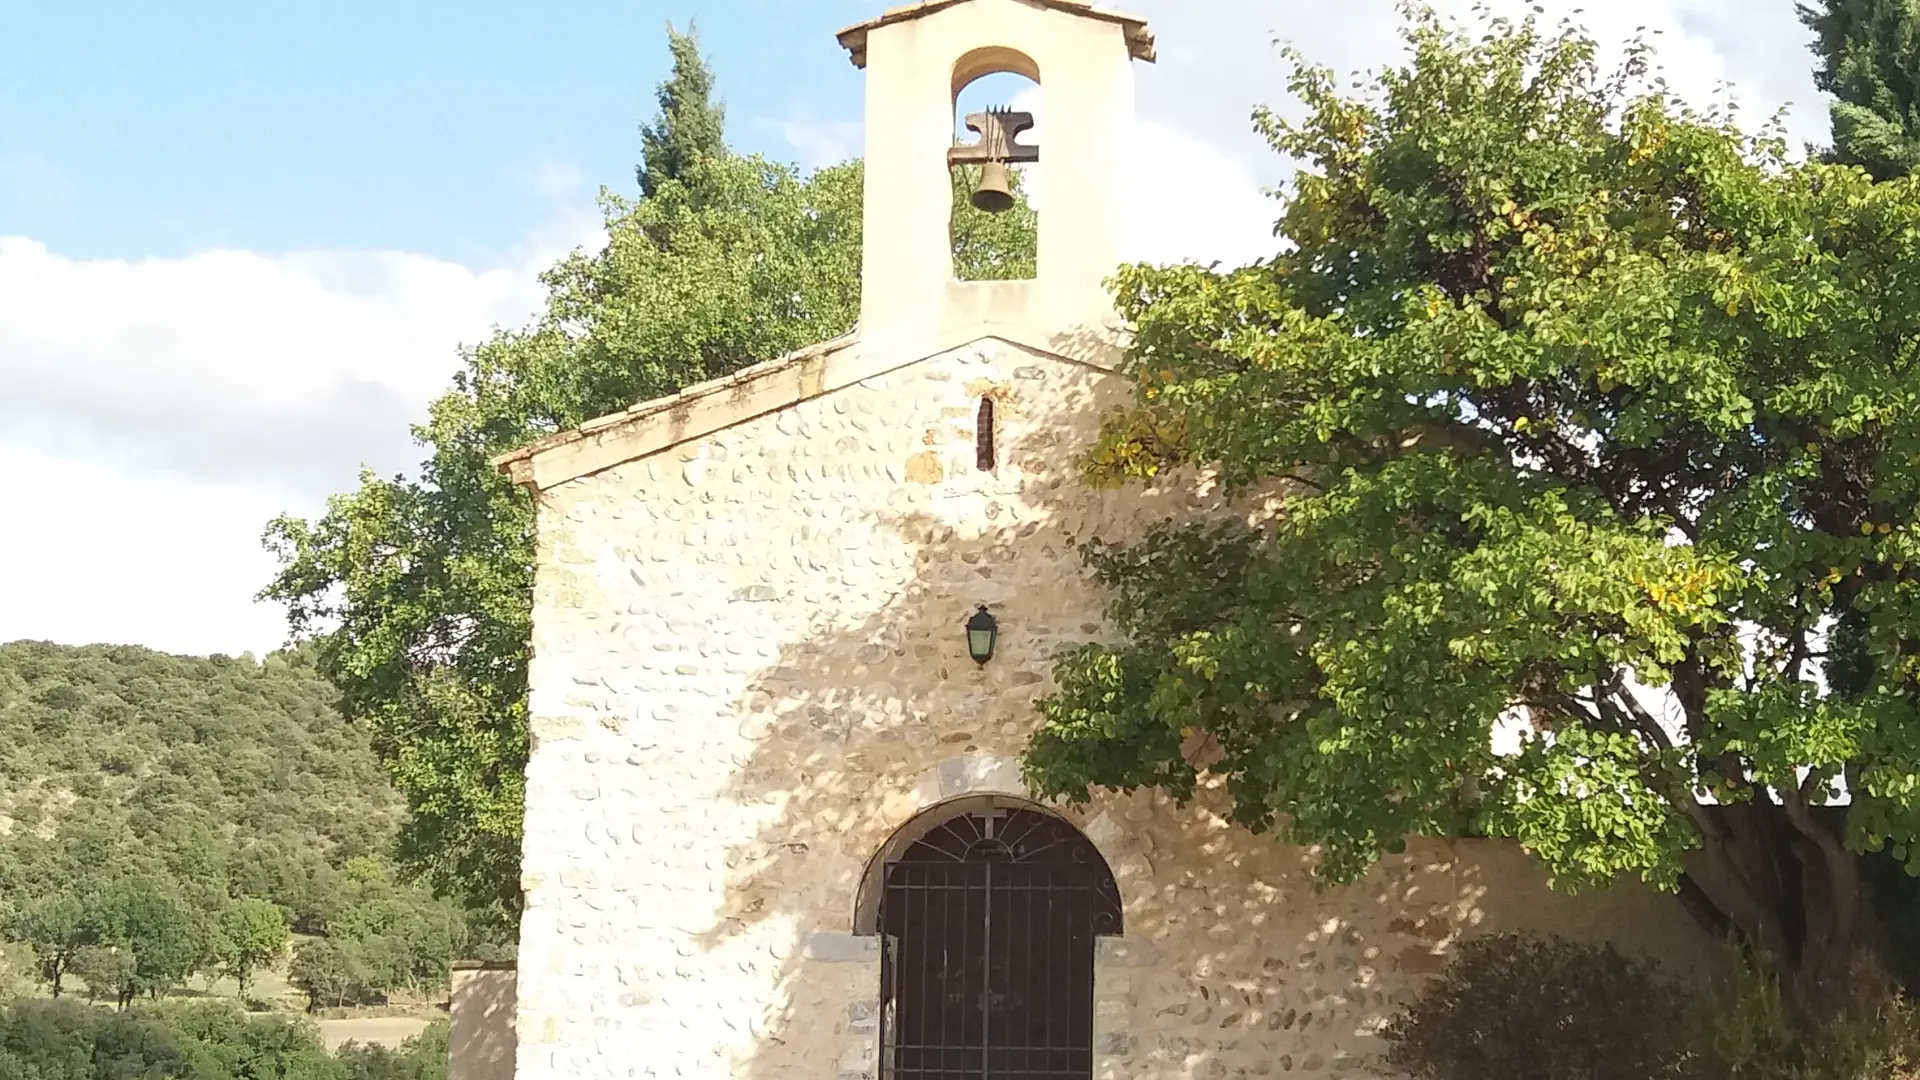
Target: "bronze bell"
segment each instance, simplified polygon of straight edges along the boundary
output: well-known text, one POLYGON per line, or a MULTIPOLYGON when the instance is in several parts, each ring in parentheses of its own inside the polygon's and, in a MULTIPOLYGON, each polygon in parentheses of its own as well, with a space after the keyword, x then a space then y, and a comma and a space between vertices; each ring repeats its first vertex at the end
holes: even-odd
POLYGON ((1034 125, 1033 114, 996 109, 966 117, 966 126, 981 135, 980 141, 974 145, 953 147, 948 153, 949 167, 978 165, 981 171, 976 187, 969 200, 973 207, 987 213, 1000 213, 1013 208, 1015 201, 1008 166, 1014 163, 1033 163, 1039 161, 1039 148, 1018 143, 1016 136, 1034 125))
POLYGON ((1015 202, 1006 165, 998 161, 988 161, 982 165, 978 183, 970 198, 971 205, 981 211, 995 214, 1004 212, 1012 208, 1015 202))

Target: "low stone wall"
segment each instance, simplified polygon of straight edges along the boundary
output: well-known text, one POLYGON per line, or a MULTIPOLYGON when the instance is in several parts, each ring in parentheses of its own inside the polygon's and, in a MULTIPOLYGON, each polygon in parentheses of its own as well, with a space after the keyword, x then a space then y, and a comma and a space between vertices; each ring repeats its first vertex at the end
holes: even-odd
POLYGON ((456 961, 451 973, 449 1052, 449 1080, 514 1080, 517 1036, 515 1027, 517 971, 514 965, 456 961))

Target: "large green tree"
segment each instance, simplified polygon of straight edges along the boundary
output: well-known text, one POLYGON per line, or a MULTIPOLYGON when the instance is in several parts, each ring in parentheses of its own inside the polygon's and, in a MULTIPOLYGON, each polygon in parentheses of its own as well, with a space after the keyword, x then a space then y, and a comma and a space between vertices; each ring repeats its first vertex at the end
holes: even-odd
POLYGON ((362 992, 365 974, 356 957, 339 943, 327 938, 314 938, 302 942, 295 948, 288 972, 289 983, 308 995, 308 1012, 316 1012, 323 1007, 336 1007, 346 1004, 362 992))
MULTIPOLYGON (((857 161, 802 175, 793 168, 725 150, 714 141, 710 77, 690 38, 675 34, 675 75, 661 91, 662 114, 646 131, 645 192, 637 201, 602 192, 607 245, 568 256, 544 275, 547 304, 532 323, 464 352, 452 386, 413 433, 428 455, 418 477, 363 475, 359 489, 333 498, 320 519, 280 518, 265 537, 283 567, 262 596, 287 603, 295 635, 323 637, 320 664, 342 694, 342 711, 367 729, 411 811, 401 834, 402 856, 437 888, 511 915, 517 911, 533 547, 533 507, 489 463, 492 457, 547 434, 843 333, 858 313, 862 171, 857 161)), ((1025 207, 1003 215, 955 212, 952 240, 959 277, 986 278, 1032 274, 1035 218, 1025 207)))
POLYGON ((116 878, 102 888, 90 917, 98 922, 98 941, 124 949, 134 957, 130 978, 119 994, 123 1005, 138 993, 157 999, 184 982, 188 976, 206 966, 214 957, 218 914, 196 907, 181 884, 157 873, 147 872, 116 878))
POLYGON ((67 973, 86 983, 88 1002, 96 1002, 104 998, 120 1001, 124 999, 125 989, 134 978, 136 960, 132 953, 121 947, 110 945, 92 945, 79 949, 71 959, 67 973))
POLYGON ((0 868, 9 871, 0 898, 0 936, 33 949, 36 976, 56 998, 65 990, 65 978, 81 953, 107 937, 106 894, 118 878, 139 869, 132 835, 111 823, 95 819, 66 820, 51 838, 11 837, 8 850, 0 851, 0 868))
POLYGON ((218 920, 213 947, 214 956, 223 971, 236 979, 241 999, 245 1001, 253 973, 272 964, 286 951, 291 939, 289 925, 282 908, 270 902, 250 897, 239 897, 228 904, 218 920))
POLYGON ((1278 256, 1245 269, 1127 268, 1117 295, 1134 328, 1135 406, 1112 419, 1086 465, 1094 480, 1115 481, 1186 467, 1214 471, 1230 494, 1272 493, 1278 512, 1247 527, 1164 526, 1136 544, 1088 547, 1124 639, 1066 655, 1027 762, 1039 790, 1075 799, 1096 788, 1224 786, 1237 820, 1319 848, 1326 878, 1352 880, 1412 834, 1513 837, 1565 887, 1600 886, 1627 874, 1679 890, 1700 917, 1766 950, 1802 1008, 1828 1005, 1867 940, 1858 852, 1885 847, 1913 866, 1920 827, 1920 643, 1912 629, 1920 593, 1920 192, 1906 179, 1876 185, 1857 169, 1790 161, 1779 139, 1752 139, 1642 88, 1640 48, 1621 79, 1603 78, 1584 35, 1494 21, 1480 40, 1417 12, 1406 29, 1411 59, 1351 97, 1325 71, 1299 64, 1290 86, 1305 108, 1297 123, 1262 116, 1274 146, 1303 163, 1283 202, 1278 256))
POLYGON ((46 893, 19 901, 6 923, 7 938, 33 949, 35 976, 47 986, 54 998, 62 996, 65 979, 78 958, 96 939, 97 935, 81 896, 64 893, 46 893))
POLYGON ((1913 0, 1819 0, 1813 5, 1798 5, 1801 20, 1817 35, 1812 48, 1821 59, 1814 76, 1817 87, 1837 98, 1829 108, 1834 144, 1828 155, 1836 163, 1861 165, 1879 180, 1908 174, 1920 161, 1920 4, 1913 0))

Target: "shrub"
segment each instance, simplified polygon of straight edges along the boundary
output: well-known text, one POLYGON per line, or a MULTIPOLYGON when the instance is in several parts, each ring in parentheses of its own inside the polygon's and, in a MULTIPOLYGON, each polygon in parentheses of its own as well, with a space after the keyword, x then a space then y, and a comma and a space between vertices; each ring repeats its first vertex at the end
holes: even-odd
POLYGON ((1385 1030, 1389 1063, 1419 1080, 1654 1080, 1677 1076, 1686 1058, 1687 995, 1651 961, 1629 959, 1611 947, 1498 934, 1463 942, 1449 966, 1385 1030))
MULTIPOLYGON (((9 1080, 315 1080, 444 1080, 427 1070, 373 1072, 357 1071, 327 1054, 316 1031, 284 1017, 248 1017, 224 1002, 139 1004, 119 1013, 68 1001, 22 1001, 0 1009, 0 1077, 9 1080)), ((413 1056, 430 1064, 431 1048, 413 1056)))
POLYGON ((418 1035, 406 1040, 398 1050, 349 1043, 338 1051, 336 1057, 343 1067, 349 1080, 447 1080, 449 1022, 443 1018, 436 1020, 418 1035))
POLYGON ((331 939, 317 938, 303 942, 295 949, 289 969, 289 983, 307 995, 309 1013, 324 1007, 336 1007, 359 1003, 366 995, 367 975, 357 956, 331 939))
POLYGON ((1704 1080, 1920 1080, 1920 1043, 1912 1010, 1870 956, 1860 957, 1848 984, 1850 997, 1824 1025, 1811 1031, 1790 1013, 1777 976, 1737 954, 1727 968, 1733 974, 1702 999, 1692 1018, 1692 1041, 1697 1048, 1698 1074, 1704 1080))
POLYGON ((14 1003, 0 1012, 0 1076, 58 1080, 91 1077, 95 1035, 104 1013, 100 1010, 71 1001, 28 1000, 14 1003))

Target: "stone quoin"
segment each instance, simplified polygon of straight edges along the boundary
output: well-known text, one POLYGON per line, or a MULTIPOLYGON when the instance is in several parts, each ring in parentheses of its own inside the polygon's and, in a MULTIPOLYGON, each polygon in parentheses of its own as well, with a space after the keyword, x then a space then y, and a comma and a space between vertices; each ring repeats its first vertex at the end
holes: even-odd
POLYGON ((1710 950, 1666 896, 1628 887, 1572 898, 1554 895, 1516 847, 1489 841, 1416 841, 1351 887, 1316 889, 1310 853, 1227 825, 1215 790, 1183 809, 1155 792, 1103 796, 1081 809, 1034 805, 1017 765, 1058 650, 1105 635, 1104 596, 1078 561, 1077 539, 1126 540, 1168 516, 1234 514, 1199 477, 1113 491, 1081 485, 1074 465, 1107 410, 1128 400, 1123 334, 1101 282, 1114 270, 1130 141, 1133 65, 1155 57, 1144 22, 1068 0, 934 0, 892 11, 839 34, 867 81, 864 294, 858 327, 846 336, 544 439, 498 462, 538 503, 525 836, 514 1074, 523 1080, 647 1077, 843 1080, 997 1074, 993 1063, 1024 1054, 1033 1077, 1383 1077, 1376 1029, 1464 935, 1514 929, 1548 930, 1686 961, 1710 950), (1045 124, 1034 139, 1046 178, 1034 280, 960 283, 951 273, 949 160, 959 88, 1002 70, 1038 81, 1045 124), (984 605, 997 623, 992 659, 970 658, 965 624, 984 605), (1056 862, 1015 826, 1076 853, 1056 862), (1093 918, 1108 897, 1118 918, 1093 918))

